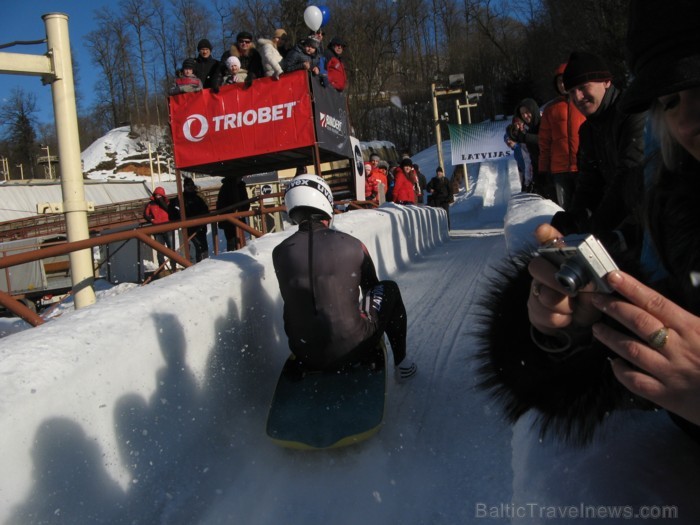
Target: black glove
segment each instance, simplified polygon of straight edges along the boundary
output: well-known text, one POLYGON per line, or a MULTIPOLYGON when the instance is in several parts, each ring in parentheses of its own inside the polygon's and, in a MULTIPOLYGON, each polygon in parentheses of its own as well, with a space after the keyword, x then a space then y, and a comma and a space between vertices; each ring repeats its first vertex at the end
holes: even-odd
POLYGON ((244 89, 247 89, 251 87, 253 80, 253 78, 251 74, 248 74, 244 82, 244 89))
POLYGON ((220 89, 218 85, 217 87, 216 85, 211 87, 211 92, 215 94, 218 94, 220 89))

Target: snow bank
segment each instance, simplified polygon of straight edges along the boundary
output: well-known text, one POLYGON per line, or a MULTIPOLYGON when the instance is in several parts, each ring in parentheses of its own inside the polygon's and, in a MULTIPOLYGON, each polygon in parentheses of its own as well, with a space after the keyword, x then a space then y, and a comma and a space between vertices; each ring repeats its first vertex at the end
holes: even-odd
MULTIPOLYGON (((178 274, 63 316, 43 326, 0 339, 0 374, 4 380, 0 402, 1 450, 0 521, 22 522, 29 516, 74 515, 66 506, 81 505, 80 515, 107 518, 105 509, 118 508, 127 491, 167 489, 165 480, 173 469, 196 468, 187 461, 188 447, 216 442, 223 432, 236 432, 227 421, 266 409, 280 368, 288 352, 282 321, 282 308, 271 260, 272 249, 294 230, 289 230, 259 238, 244 249, 206 260, 178 274)), ((443 210, 388 204, 377 210, 358 210, 336 217, 334 227, 362 239, 375 260, 380 278, 388 278, 421 255, 449 239, 443 210)))

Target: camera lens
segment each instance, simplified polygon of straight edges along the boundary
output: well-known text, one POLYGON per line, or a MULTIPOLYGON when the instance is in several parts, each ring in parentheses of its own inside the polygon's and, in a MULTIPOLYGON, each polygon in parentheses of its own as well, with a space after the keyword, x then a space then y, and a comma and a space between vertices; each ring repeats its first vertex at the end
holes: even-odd
POLYGON ((562 264, 555 276, 560 285, 566 289, 571 294, 575 294, 590 281, 589 276, 584 267, 582 268, 572 260, 570 260, 566 263, 562 264))

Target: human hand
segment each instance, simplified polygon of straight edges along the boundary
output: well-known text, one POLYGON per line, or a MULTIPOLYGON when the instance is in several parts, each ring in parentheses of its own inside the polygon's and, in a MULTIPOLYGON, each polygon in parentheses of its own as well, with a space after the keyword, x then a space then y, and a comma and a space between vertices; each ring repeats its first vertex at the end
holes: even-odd
POLYGON ((593 335, 623 359, 615 359, 612 363, 613 371, 617 379, 629 390, 696 424, 700 424, 700 334, 700 319, 624 272, 615 271, 608 274, 607 281, 623 299, 615 295, 595 294, 594 305, 607 315, 618 321, 639 337, 632 337, 601 323, 593 325, 593 335))
MULTIPOLYGON (((558 269, 543 257, 535 257, 529 264, 528 269, 533 280, 527 305, 530 323, 539 331, 545 334, 554 335, 561 330, 570 328, 575 329, 590 326, 602 316, 592 303, 592 294, 587 292, 593 289, 594 284, 590 283, 575 296, 568 295, 566 291, 558 282, 555 276, 558 269)), ((542 224, 537 228, 535 235, 539 244, 545 244, 562 236, 559 231, 548 224, 542 224)))
POLYGON ((310 62, 303 62, 303 65, 304 69, 309 70, 311 67, 310 62))
POLYGON ((312 70, 312 72, 314 75, 318 75, 320 71, 318 67, 314 67, 312 70))

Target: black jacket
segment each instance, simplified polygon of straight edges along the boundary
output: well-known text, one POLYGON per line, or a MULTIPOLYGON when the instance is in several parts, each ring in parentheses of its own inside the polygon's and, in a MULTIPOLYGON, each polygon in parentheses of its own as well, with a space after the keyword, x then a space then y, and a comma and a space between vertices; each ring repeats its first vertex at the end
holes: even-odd
POLYGON ((200 55, 195 59, 196 63, 194 74, 201 80, 204 90, 215 86, 219 68, 219 61, 210 56, 206 60, 200 55))
POLYGON ((641 169, 644 159, 644 129, 646 114, 627 115, 619 111, 618 104, 621 93, 612 85, 607 91, 597 112, 586 119, 579 129, 578 172, 576 187, 570 210, 556 215, 552 223, 565 234, 591 232, 604 239, 610 239, 610 232, 617 229, 624 234, 628 245, 638 247, 640 240, 640 227, 637 223, 638 208, 643 199, 643 173, 641 169))
POLYGON ((312 56, 306 54, 304 48, 301 44, 297 44, 288 52, 280 64, 284 72, 290 72, 302 69, 304 69, 304 64, 309 62, 309 71, 315 67, 319 67, 320 60, 318 51, 312 56))
POLYGON ((373 262, 364 244, 351 235, 330 229, 318 222, 305 221, 301 224, 299 230, 273 249, 273 261, 284 305, 284 325, 291 351, 308 364, 320 368, 340 360, 377 332, 377 322, 363 314, 359 306, 359 291, 365 293, 379 282, 373 262))
POLYGON ((530 156, 533 169, 533 173, 537 173, 539 160, 539 141, 538 136, 541 120, 540 109, 536 101, 531 98, 525 98, 516 107, 515 115, 520 117, 519 108, 523 106, 529 110, 532 116, 531 124, 527 124, 527 131, 519 133, 514 137, 517 142, 526 144, 528 152, 530 156))
POLYGON ((442 206, 451 202, 452 198, 452 189, 450 181, 445 177, 440 177, 436 176, 427 183, 426 189, 431 195, 431 203, 435 206, 442 206))

